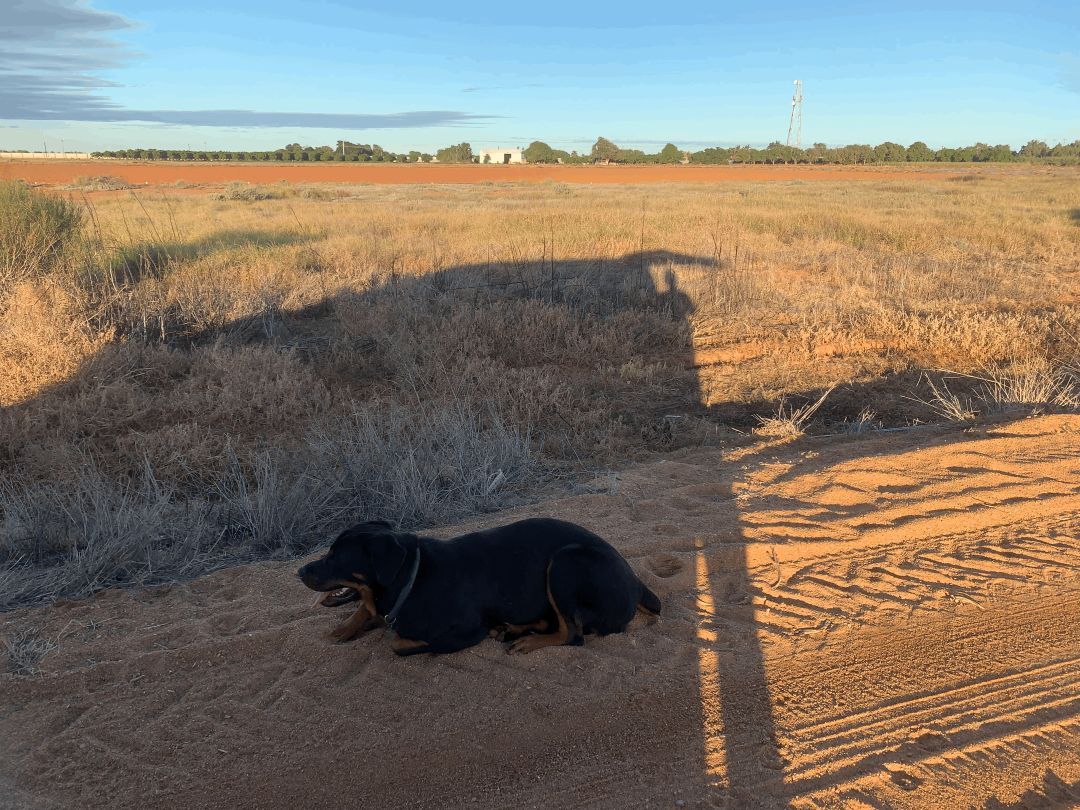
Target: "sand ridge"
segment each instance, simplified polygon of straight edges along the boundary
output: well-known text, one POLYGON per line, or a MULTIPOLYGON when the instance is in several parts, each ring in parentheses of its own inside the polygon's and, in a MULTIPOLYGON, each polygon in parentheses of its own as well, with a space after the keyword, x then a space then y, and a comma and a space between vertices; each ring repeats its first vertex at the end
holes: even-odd
POLYGON ((970 428, 928 428, 844 438, 757 441, 743 448, 687 450, 598 479, 578 494, 439 530, 437 537, 538 513, 576 520, 612 540, 665 603, 660 620, 636 620, 625 634, 517 658, 492 640, 455 656, 397 659, 379 630, 349 645, 333 646, 323 636, 342 612, 319 610, 294 575, 296 564, 268 563, 224 570, 180 586, 104 593, 91 600, 23 610, 0 617, 0 634, 28 625, 60 643, 33 679, 0 674, 0 782, 13 788, 14 806, 279 808, 333 804, 363 807, 803 807, 891 808, 1071 806, 1080 797, 1080 416, 1053 415, 970 428))

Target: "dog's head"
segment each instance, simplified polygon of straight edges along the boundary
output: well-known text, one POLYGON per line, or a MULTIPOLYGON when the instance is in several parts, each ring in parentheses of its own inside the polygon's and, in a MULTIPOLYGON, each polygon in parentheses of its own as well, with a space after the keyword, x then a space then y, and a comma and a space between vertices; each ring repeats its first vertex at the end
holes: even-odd
POLYGON ((400 534, 392 530, 391 524, 379 520, 358 525, 341 532, 324 556, 301 567, 297 575, 309 589, 322 592, 347 587, 359 590, 363 588, 379 591, 394 582, 406 559, 407 547, 402 541, 413 536, 400 534))

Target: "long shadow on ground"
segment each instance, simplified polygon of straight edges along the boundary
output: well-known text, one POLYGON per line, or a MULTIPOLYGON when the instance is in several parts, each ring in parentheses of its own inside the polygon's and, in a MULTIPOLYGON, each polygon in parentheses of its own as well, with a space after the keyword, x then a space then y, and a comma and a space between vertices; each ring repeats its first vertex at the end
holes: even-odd
MULTIPOLYGON (((723 272, 714 259, 662 251, 631 253, 616 261, 590 257, 558 262, 490 263, 455 266, 421 277, 386 276, 366 290, 341 293, 294 311, 271 309, 257 315, 197 330, 178 322, 154 333, 140 334, 134 328, 127 339, 159 339, 183 352, 218 341, 237 343, 267 342, 289 347, 303 347, 306 324, 343 317, 358 307, 375 306, 387 295, 453 302, 456 306, 477 307, 502 300, 537 300, 565 306, 583 317, 610 318, 632 310, 662 313, 677 321, 686 321, 694 311, 689 296, 679 286, 679 274, 689 269, 723 272)), ((702 727, 685 731, 699 742, 702 779, 743 806, 783 806, 792 797, 784 783, 783 761, 778 743, 757 611, 750 596, 753 588, 736 502, 729 487, 717 499, 732 505, 730 514, 717 514, 729 521, 727 542, 699 546, 696 558, 696 607, 700 620, 696 678, 688 678, 701 701, 702 727)), ((196 255, 216 244, 283 244, 281 236, 239 231, 231 236, 216 235, 208 245, 188 245, 178 249, 186 255, 196 255)), ((697 383, 657 406, 668 412, 707 413, 697 383)), ((0 418, 15 418, 16 413, 37 407, 32 401, 8 408, 0 418)), ((695 366, 693 348, 686 345, 681 359, 687 368, 695 366)), ((858 411, 859 386, 851 386, 847 397, 858 411)), ((39 398, 63 393, 64 383, 39 398)), ((819 392, 805 392, 807 400, 819 392)))

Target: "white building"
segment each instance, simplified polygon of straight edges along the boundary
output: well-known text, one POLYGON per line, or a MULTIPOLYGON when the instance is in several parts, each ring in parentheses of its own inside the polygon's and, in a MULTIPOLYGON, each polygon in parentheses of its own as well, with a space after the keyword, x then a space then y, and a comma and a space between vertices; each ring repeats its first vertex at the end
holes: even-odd
POLYGON ((523 152, 522 148, 518 147, 511 147, 507 148, 481 149, 478 153, 479 163, 506 164, 513 164, 524 163, 523 152))
POLYGON ((92 154, 83 152, 0 152, 0 160, 61 160, 65 159, 74 160, 87 160, 92 159, 92 154))

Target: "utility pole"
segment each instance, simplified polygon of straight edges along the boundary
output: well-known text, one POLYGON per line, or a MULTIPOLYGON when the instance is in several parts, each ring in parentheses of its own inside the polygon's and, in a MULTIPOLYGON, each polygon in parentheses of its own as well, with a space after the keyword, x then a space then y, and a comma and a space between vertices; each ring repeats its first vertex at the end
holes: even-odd
POLYGON ((792 146, 801 149, 802 109, 803 97, 802 84, 802 80, 795 80, 788 134, 786 142, 787 146, 792 146))

